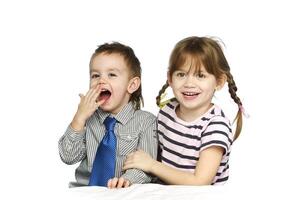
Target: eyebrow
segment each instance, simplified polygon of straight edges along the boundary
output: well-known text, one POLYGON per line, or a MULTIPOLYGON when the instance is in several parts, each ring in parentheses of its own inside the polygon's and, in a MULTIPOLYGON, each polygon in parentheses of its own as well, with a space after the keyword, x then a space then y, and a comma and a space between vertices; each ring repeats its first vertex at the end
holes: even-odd
MULTIPOLYGON (((194 73, 199 73, 200 72, 205 73, 207 72, 203 69, 199 69, 201 70, 194 70, 194 73)), ((192 70, 191 69, 187 70, 189 71, 182 69, 178 69, 174 71, 188 72, 192 70)))
MULTIPOLYGON (((122 72, 118 69, 113 67, 110 68, 106 71, 113 72, 111 71, 116 72, 120 72, 118 73, 122 72)), ((91 68, 90 73, 97 72, 98 74, 98 71, 94 69, 92 69, 91 68)))

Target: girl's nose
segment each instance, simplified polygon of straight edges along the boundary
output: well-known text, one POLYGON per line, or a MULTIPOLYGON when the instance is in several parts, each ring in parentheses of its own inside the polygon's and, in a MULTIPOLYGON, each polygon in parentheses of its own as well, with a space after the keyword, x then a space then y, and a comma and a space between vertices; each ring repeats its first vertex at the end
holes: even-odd
POLYGON ((194 87, 193 78, 194 77, 190 75, 189 74, 186 78, 184 86, 185 87, 189 88, 194 87))

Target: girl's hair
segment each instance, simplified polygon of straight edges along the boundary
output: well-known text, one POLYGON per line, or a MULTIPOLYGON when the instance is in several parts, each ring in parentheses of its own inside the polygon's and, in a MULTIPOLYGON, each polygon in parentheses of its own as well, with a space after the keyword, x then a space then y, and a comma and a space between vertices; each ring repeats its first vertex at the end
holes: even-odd
MULTIPOLYGON (((238 137, 242 128, 242 104, 240 98, 236 95, 237 89, 235 82, 231 73, 230 72, 230 68, 219 43, 219 42, 211 38, 205 37, 200 37, 192 36, 194 37, 189 37, 182 40, 177 43, 172 52, 170 57, 168 71, 168 75, 170 79, 172 75, 175 71, 180 69, 185 63, 188 58, 194 65, 196 71, 200 71, 200 69, 203 65, 207 72, 215 76, 218 81, 224 76, 228 77, 227 78, 228 86, 231 97, 238 106, 239 108, 234 121, 238 120, 237 121, 236 129, 234 137, 235 141, 238 137)), ((169 86, 168 81, 166 81, 156 98, 156 102, 159 107, 162 95, 169 86)))
MULTIPOLYGON (((98 47, 93 54, 90 60, 90 67, 91 69, 91 64, 94 58, 101 53, 110 54, 114 53, 119 54, 123 57, 130 71, 131 75, 131 77, 139 77, 141 80, 141 68, 139 59, 136 56, 132 48, 130 47, 117 42, 113 42, 111 43, 106 43, 102 45, 98 46, 98 47)), ((134 104, 134 108, 137 110, 140 109, 143 104, 142 88, 140 83, 139 87, 132 95, 131 93, 130 101, 134 104)))

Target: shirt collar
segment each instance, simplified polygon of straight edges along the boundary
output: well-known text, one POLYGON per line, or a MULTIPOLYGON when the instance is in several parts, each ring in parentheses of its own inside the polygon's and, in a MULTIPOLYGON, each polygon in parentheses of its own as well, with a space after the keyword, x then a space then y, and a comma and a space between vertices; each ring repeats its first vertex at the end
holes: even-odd
POLYGON ((134 106, 132 102, 130 102, 124 106, 119 113, 115 115, 115 116, 108 112, 105 112, 100 109, 97 109, 96 113, 98 114, 99 118, 101 123, 103 123, 106 118, 106 117, 111 116, 115 118, 116 120, 124 125, 125 124, 131 119, 135 111, 134 106))

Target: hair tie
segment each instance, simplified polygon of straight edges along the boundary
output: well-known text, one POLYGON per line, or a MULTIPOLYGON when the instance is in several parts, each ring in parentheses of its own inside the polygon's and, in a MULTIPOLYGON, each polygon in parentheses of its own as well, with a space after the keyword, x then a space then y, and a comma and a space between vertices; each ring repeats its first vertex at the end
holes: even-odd
POLYGON ((239 107, 239 109, 243 114, 246 118, 249 118, 250 116, 245 110, 243 106, 241 105, 237 106, 239 107))
POLYGON ((163 101, 162 101, 167 95, 167 93, 165 92, 160 95, 160 100, 159 107, 160 109, 164 107, 166 104, 170 102, 170 99, 163 101))

